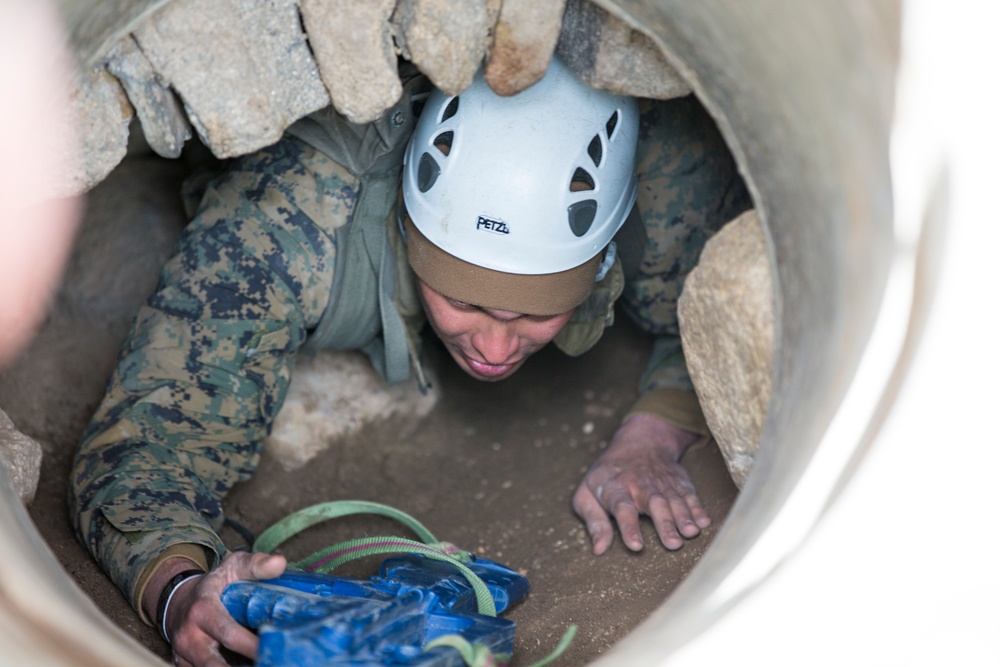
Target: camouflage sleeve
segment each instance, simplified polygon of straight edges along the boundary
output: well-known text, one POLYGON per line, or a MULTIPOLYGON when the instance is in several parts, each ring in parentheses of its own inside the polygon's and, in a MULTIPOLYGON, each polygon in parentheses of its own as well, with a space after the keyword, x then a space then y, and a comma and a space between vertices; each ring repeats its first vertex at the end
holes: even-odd
POLYGON ((298 140, 286 139, 269 148, 236 161, 231 170, 208 188, 199 210, 162 273, 158 287, 141 310, 125 342, 105 396, 84 435, 75 460, 71 480, 72 513, 80 539, 140 612, 138 579, 162 552, 181 545, 202 545, 209 564, 215 565, 226 551, 216 533, 223 521, 222 499, 236 482, 249 478, 258 463, 260 447, 285 396, 296 351, 318 321, 328 301, 336 253, 334 229, 348 220, 357 196, 357 181, 345 170, 298 140))
POLYGON ((693 95, 663 102, 642 102, 637 167, 638 191, 637 204, 647 236, 644 255, 634 275, 629 277, 622 300, 626 312, 646 330, 656 336, 653 352, 640 384, 641 398, 632 411, 654 412, 685 429, 703 433, 705 429, 682 351, 677 314, 677 305, 686 275, 695 267, 706 240, 726 223, 751 206, 749 196, 729 151, 714 122, 693 95))

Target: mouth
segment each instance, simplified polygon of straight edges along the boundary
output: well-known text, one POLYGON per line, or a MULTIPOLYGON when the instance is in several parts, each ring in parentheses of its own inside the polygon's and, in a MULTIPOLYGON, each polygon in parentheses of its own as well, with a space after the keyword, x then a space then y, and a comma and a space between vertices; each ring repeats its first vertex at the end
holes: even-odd
POLYGON ((483 362, 474 360, 464 355, 463 355, 465 363, 473 373, 486 378, 499 378, 509 373, 518 365, 513 363, 501 364, 490 364, 483 362))

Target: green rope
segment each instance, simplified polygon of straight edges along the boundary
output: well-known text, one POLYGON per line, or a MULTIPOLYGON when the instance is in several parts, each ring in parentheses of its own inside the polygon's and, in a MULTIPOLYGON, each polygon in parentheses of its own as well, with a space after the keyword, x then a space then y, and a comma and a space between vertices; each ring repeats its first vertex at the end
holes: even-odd
MULTIPOLYGON (((381 515, 402 523, 419 536, 422 542, 396 537, 370 537, 343 542, 317 552, 294 564, 295 568, 326 573, 347 562, 373 555, 396 553, 419 553, 431 559, 451 563, 464 575, 474 589, 480 614, 496 617, 494 600, 484 582, 464 564, 475 559, 470 553, 445 542, 439 542, 429 530, 413 517, 390 506, 368 501, 332 501, 311 506, 298 511, 268 528, 254 542, 252 551, 271 553, 281 544, 302 531, 326 520, 364 513, 381 515)), ((500 667, 508 664, 512 656, 505 654, 494 654, 484 645, 471 643, 459 635, 446 635, 426 644, 425 651, 440 646, 451 647, 458 651, 468 667, 500 667)), ((571 625, 556 648, 549 656, 529 667, 544 667, 559 657, 569 645, 576 633, 577 625, 571 625)))
POLYGON ((279 545, 306 529, 327 520, 362 513, 375 514, 391 518, 405 525, 420 537, 422 542, 393 537, 373 537, 344 542, 322 550, 294 564, 295 568, 326 573, 344 563, 371 555, 418 552, 432 559, 452 563, 466 577, 475 592, 479 614, 496 617, 495 602, 485 583, 464 564, 472 560, 471 554, 445 542, 441 542, 421 523, 409 515, 392 507, 374 502, 356 501, 335 501, 314 505, 298 511, 266 529, 253 544, 253 551, 272 553, 279 545))
POLYGON ((453 634, 442 636, 430 642, 424 647, 425 651, 442 646, 453 648, 458 652, 468 667, 494 667, 508 664, 512 656, 504 653, 493 654, 485 644, 472 644, 461 635, 453 634))
MULTIPOLYGON (((468 667, 499 667, 506 666, 511 659, 512 655, 501 653, 494 654, 484 644, 472 644, 459 634, 443 635, 424 646, 425 651, 441 646, 449 647, 457 650, 468 667)), ((528 667, 543 667, 551 663, 563 654, 573 640, 577 631, 577 625, 571 625, 564 634, 558 645, 548 656, 528 667)))
POLYGON ((409 515, 390 506, 368 501, 348 500, 350 501, 334 501, 310 506, 294 513, 265 530, 253 544, 253 551, 271 553, 279 545, 306 529, 327 520, 363 513, 376 514, 396 520, 411 529, 426 544, 439 542, 430 531, 418 521, 409 515))

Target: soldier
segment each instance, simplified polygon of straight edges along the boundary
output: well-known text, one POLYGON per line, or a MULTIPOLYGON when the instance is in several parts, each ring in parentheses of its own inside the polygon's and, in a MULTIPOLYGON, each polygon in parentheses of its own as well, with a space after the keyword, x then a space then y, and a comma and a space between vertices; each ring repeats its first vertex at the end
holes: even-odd
POLYGON ((692 99, 649 105, 640 116, 638 101, 589 89, 556 60, 542 81, 516 97, 500 98, 480 78, 461 95, 422 94, 420 77, 409 79, 401 102, 371 125, 350 125, 328 108, 291 126, 285 140, 236 162, 208 191, 124 345, 107 393, 82 440, 72 478, 73 511, 79 536, 147 622, 158 625, 180 665, 224 665, 219 646, 253 657, 257 639, 228 617, 218 598, 231 580, 274 577, 286 566, 283 557, 228 552, 216 533, 223 520, 222 499, 232 486, 253 474, 261 445, 284 399, 298 349, 362 349, 388 382, 422 377, 416 337, 426 318, 460 368, 481 381, 502 381, 550 341, 572 356, 591 348, 612 320, 614 303, 623 295, 626 310, 657 337, 652 360, 641 382, 642 396, 587 474, 572 501, 600 555, 613 542, 613 519, 629 549, 640 550, 639 514, 650 515, 665 548, 676 549, 711 523, 679 459, 691 442, 708 433, 685 369, 674 310, 684 275, 694 266, 705 238, 748 206, 747 194, 714 124, 692 99), (417 121, 411 117, 415 101, 425 106, 417 121))

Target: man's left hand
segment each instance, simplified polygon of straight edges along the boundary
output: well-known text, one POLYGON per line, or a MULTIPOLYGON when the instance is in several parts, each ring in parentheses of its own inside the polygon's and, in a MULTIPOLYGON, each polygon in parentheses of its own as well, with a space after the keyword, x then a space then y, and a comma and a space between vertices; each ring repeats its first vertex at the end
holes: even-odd
POLYGON ((637 413, 625 420, 615 434, 610 444, 588 471, 573 498, 573 508, 585 523, 592 540, 595 555, 602 555, 614 541, 614 531, 611 521, 613 517, 627 547, 634 551, 642 550, 643 542, 639 526, 639 516, 643 514, 651 518, 662 543, 667 549, 675 550, 684 545, 684 538, 696 537, 711 521, 701 504, 687 471, 678 462, 682 454, 698 437, 650 414, 637 413))

